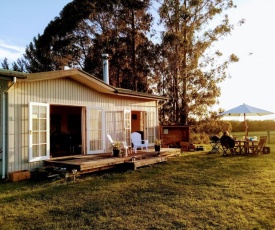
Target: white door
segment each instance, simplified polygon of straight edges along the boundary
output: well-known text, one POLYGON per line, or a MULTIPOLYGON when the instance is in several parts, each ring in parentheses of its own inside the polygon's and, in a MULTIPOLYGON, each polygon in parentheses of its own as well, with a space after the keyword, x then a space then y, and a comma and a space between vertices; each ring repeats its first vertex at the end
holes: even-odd
POLYGON ((131 146, 131 135, 130 137, 131 133, 131 110, 124 110, 124 126, 125 136, 125 140, 127 144, 127 146, 131 146))
POLYGON ((104 136, 105 124, 104 112, 102 108, 87 108, 87 154, 88 154, 104 153, 105 140, 104 136))
POLYGON ((31 162, 44 160, 50 158, 50 145, 49 143, 50 138, 49 111, 49 104, 43 103, 38 103, 30 102, 29 107, 29 161, 31 162))

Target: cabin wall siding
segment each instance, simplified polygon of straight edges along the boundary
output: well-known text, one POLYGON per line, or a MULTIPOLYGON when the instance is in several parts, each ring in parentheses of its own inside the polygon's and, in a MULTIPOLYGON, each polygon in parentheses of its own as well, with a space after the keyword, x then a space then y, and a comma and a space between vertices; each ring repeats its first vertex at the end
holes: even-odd
MULTIPOLYGON (((4 80, 0 79, 0 150, 1 148, 0 155, 0 174, 2 178, 3 161, 3 147, 4 143, 3 142, 3 127, 4 129, 3 120, 3 114, 4 116, 3 105, 4 107, 6 97, 4 97, 4 93, 6 89, 7 89, 9 85, 7 80, 4 80)), ((5 110, 5 115, 7 114, 5 110)), ((7 145, 7 141, 5 144, 7 145)))
MULTIPOLYGON (((116 131, 117 137, 122 137, 124 130, 124 126, 123 122, 125 109, 152 112, 156 113, 156 101, 147 101, 136 98, 128 98, 115 95, 102 94, 87 87, 69 78, 58 78, 60 79, 26 82, 18 82, 10 89, 8 97, 9 98, 8 107, 8 145, 9 149, 8 164, 8 172, 20 170, 30 170, 34 168, 42 166, 43 162, 41 161, 29 163, 28 147, 29 117, 29 103, 32 102, 45 103, 61 105, 104 108, 106 124, 105 131, 112 134, 116 131)), ((106 137, 106 151, 110 147, 106 137)))
POLYGON ((2 163, 3 154, 2 149, 3 151, 3 142, 2 144, 3 138, 2 139, 3 129, 3 125, 2 121, 3 117, 3 97, 2 93, 3 95, 2 89, 3 87, 1 81, 0 82, 0 103, 1 101, 0 106, 0 175, 2 179, 2 169, 3 161, 2 163))

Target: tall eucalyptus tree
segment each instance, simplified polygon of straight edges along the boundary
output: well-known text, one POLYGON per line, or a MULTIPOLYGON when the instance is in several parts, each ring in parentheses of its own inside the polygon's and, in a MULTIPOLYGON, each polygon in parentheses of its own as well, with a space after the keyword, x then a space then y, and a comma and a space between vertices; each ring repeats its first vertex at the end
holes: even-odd
POLYGON ((162 39, 163 63, 162 62, 164 75, 163 84, 163 92, 172 99, 163 108, 162 114, 168 119, 172 122, 180 124, 188 124, 188 118, 192 118, 195 116, 200 118, 206 115, 208 108, 216 103, 216 99, 220 94, 220 87, 217 85, 227 77, 226 70, 229 64, 238 60, 237 56, 233 54, 222 62, 219 61, 222 53, 218 51, 212 52, 211 47, 218 39, 229 34, 234 27, 229 21, 228 17, 224 12, 229 9, 235 7, 232 0, 165 0, 159 1, 160 5, 159 12, 161 22, 165 28, 162 39), (218 23, 213 19, 220 19, 218 23))

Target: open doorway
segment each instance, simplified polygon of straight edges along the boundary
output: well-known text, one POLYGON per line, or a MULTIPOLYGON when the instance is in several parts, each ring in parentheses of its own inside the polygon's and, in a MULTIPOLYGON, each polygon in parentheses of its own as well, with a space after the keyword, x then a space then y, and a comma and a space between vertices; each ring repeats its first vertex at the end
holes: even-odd
POLYGON ((52 157, 57 157, 73 155, 82 154, 82 125, 81 119, 82 107, 73 106, 51 105, 50 108, 50 153, 52 157))
POLYGON ((145 112, 141 111, 131 111, 131 133, 136 132, 140 133, 143 141, 146 137, 145 128, 145 112))

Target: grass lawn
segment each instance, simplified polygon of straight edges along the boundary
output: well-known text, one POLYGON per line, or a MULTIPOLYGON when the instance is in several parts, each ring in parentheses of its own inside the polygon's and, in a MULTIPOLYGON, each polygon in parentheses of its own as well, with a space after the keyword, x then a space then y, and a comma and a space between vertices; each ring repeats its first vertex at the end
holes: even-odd
POLYGON ((184 153, 179 157, 174 158, 165 163, 142 168, 135 171, 129 171, 123 172, 119 171, 94 174, 88 176, 78 177, 75 183, 71 182, 67 183, 62 179, 54 182, 37 182, 29 181, 0 183, 0 229, 121 229, 243 229, 275 229, 275 145, 269 145, 273 153, 256 156, 245 156, 223 157, 219 154, 208 154, 204 152, 184 153))

